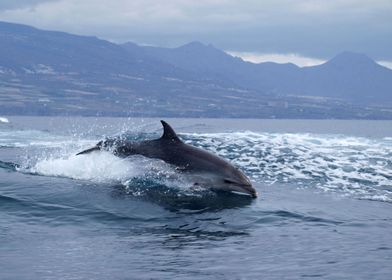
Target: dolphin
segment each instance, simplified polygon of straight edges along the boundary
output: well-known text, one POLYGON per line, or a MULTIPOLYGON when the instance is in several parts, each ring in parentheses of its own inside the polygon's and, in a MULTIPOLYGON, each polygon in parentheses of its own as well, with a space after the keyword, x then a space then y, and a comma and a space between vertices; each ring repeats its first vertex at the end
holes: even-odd
POLYGON ((246 175, 240 170, 224 159, 207 151, 190 145, 183 142, 169 124, 162 120, 161 121, 163 128, 163 134, 159 139, 142 141, 138 142, 116 139, 109 139, 99 142, 93 147, 78 153, 77 155, 81 155, 100 150, 106 150, 111 152, 115 155, 123 158, 134 155, 141 155, 146 157, 159 159, 173 166, 178 170, 187 174, 195 181, 195 184, 203 187, 208 187, 214 190, 236 192, 249 195, 255 199, 257 196, 257 192, 246 175))

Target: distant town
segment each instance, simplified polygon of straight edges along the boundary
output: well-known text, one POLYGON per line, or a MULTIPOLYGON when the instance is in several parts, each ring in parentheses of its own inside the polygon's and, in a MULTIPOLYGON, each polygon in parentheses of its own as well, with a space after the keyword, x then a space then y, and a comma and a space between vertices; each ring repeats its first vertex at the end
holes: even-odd
POLYGON ((343 52, 321 65, 301 68, 293 64, 262 63, 256 64, 244 61, 212 46, 195 41, 174 49, 140 46, 134 43, 116 44, 93 37, 79 36, 61 32, 46 31, 23 25, 0 22, 0 115, 76 115, 80 116, 197 117, 226 118, 301 118, 324 119, 392 119, 392 70, 378 64, 364 54, 343 52))

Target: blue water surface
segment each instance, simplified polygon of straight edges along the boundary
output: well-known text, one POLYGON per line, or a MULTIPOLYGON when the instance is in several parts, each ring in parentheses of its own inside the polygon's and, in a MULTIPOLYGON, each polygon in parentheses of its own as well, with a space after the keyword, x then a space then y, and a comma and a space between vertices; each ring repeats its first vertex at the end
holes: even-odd
POLYGON ((178 175, 173 168, 159 161, 137 157, 121 159, 104 152, 76 158, 75 153, 92 145, 105 137, 120 136, 133 140, 152 139, 160 136, 161 128, 157 119, 11 117, 8 123, 0 123, 0 279, 290 279, 309 278, 332 279, 392 279, 392 121, 347 121, 167 119, 185 142, 207 149, 230 160, 250 177, 261 197, 254 200, 247 196, 212 192, 208 190, 191 188, 190 182, 178 175))

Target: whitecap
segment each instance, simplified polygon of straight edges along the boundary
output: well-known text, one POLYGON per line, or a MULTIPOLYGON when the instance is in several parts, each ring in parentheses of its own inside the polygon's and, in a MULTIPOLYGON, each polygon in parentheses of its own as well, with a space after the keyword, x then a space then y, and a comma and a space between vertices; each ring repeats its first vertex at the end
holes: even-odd
POLYGON ((255 180, 266 184, 281 183, 312 187, 328 192, 338 192, 344 195, 360 198, 372 198, 372 200, 389 201, 392 197, 391 191, 392 187, 392 144, 389 138, 377 139, 339 135, 321 135, 316 134, 235 132, 236 133, 183 134, 188 143, 203 147, 231 160, 255 180))
POLYGON ((0 123, 9 123, 9 122, 8 118, 2 117, 0 117, 0 123))

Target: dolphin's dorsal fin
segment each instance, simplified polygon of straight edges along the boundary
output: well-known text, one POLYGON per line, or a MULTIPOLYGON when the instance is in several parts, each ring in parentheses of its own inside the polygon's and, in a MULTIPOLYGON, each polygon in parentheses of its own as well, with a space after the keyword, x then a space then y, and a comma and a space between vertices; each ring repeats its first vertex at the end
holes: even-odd
POLYGON ((162 120, 161 121, 163 128, 163 134, 160 139, 162 139, 174 141, 181 141, 178 137, 174 130, 173 129, 169 124, 162 120))

